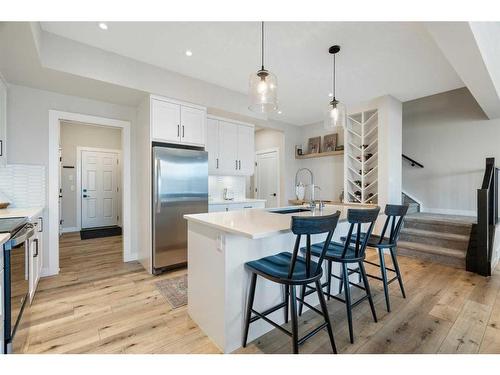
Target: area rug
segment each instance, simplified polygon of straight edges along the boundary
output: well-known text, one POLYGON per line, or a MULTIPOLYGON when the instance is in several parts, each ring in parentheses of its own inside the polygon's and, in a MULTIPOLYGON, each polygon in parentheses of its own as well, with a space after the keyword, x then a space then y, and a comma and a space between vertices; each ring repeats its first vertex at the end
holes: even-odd
POLYGON ((157 288, 174 310, 175 309, 187 305, 187 275, 183 275, 183 276, 167 279, 162 280, 155 283, 156 288, 157 288))

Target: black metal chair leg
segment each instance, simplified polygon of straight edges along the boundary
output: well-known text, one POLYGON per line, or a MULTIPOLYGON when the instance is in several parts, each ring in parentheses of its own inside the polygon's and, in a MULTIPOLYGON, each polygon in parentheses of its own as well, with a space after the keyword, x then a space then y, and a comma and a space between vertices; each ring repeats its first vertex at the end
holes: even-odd
MULTIPOLYGON (((300 291, 300 297, 301 301, 299 301, 298 316, 300 316, 302 315, 303 307, 303 302, 305 298, 306 286, 307 285, 302 285, 300 291)), ((294 288, 293 286, 292 288, 294 288)))
POLYGON ((321 281, 319 280, 317 281, 316 282, 316 288, 318 295, 319 300, 324 317, 325 321, 327 325, 327 329, 330 340, 330 341, 332 348, 334 354, 337 354, 337 351, 333 334, 332 326, 328 312, 326 303, 325 298, 323 292, 321 288, 321 281))
POLYGON ((285 285, 284 288, 284 301, 285 305, 284 310, 284 322, 287 323, 288 323, 289 319, 289 285, 285 285))
POLYGON ((291 318, 292 332, 292 349, 294 354, 298 354, 298 321, 296 301, 296 295, 295 286, 291 285, 293 286, 290 286, 290 294, 289 294, 291 318))
POLYGON ((340 276, 339 285, 338 294, 341 294, 343 289, 343 285, 344 275, 343 277, 344 273, 343 268, 342 266, 340 273, 341 272, 340 276))
POLYGON ((377 318, 376 313, 370 288, 366 274, 366 271, 363 264, 363 261, 362 261, 358 263, 362 274, 364 286, 368 297, 369 302, 373 317, 374 321, 377 322, 377 318))
POLYGON ((390 312, 389 290, 389 288, 387 276, 387 271, 385 263, 384 253, 384 249, 377 249, 377 250, 379 254, 380 263, 380 267, 383 284, 384 291, 386 302, 387 311, 390 312))
POLYGON ((254 299, 255 294, 256 284, 257 275, 256 273, 252 273, 248 301, 247 305, 246 318, 245 325, 245 329, 243 337, 243 347, 246 347, 248 336, 250 322, 254 299))
POLYGON ((327 263, 327 299, 330 300, 331 290, 331 283, 332 275, 331 277, 332 271, 332 263, 333 262, 329 261, 327 263))
POLYGON ((390 248, 390 252, 393 264, 397 274, 398 280, 402 294, 403 298, 406 298, 406 296, 404 288, 401 274, 399 266, 397 259, 397 254, 395 253, 396 249, 397 248, 390 248))
POLYGON ((342 278, 344 283, 345 297, 345 301, 348 321, 350 340, 351 343, 354 343, 353 329, 352 316, 351 295, 350 292, 349 277, 347 265, 348 264, 344 263, 342 265, 342 278))

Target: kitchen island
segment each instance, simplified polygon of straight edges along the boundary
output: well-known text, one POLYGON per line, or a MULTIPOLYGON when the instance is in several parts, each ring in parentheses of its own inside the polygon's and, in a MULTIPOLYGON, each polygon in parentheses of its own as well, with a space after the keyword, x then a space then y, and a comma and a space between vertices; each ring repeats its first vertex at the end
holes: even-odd
MULTIPOLYGON (((349 224, 345 221, 348 208, 368 208, 373 206, 328 205, 322 210, 306 211, 289 213, 277 212, 277 210, 251 209, 237 211, 184 215, 188 222, 188 314, 224 353, 229 353, 242 346, 242 341, 245 311, 250 280, 250 275, 243 265, 247 262, 284 251, 292 252, 295 239, 295 235, 291 232, 291 216, 313 216, 330 215, 340 210, 341 214, 333 239, 338 241, 347 232, 349 224)), ((283 288, 279 285, 258 277, 254 305, 254 309, 261 312, 283 300, 283 288)), ((249 334, 249 342, 271 330, 272 326, 261 319, 251 324, 249 334)), ((284 323, 284 314, 282 309, 267 316, 279 324, 284 323)), ((312 236, 312 243, 323 241, 327 234, 312 236)), ((317 305, 318 301, 315 294, 307 298, 312 305, 317 305)), ((278 209, 282 211, 298 208, 298 206, 278 209)), ((332 290, 338 290, 337 284, 333 283, 332 290)))

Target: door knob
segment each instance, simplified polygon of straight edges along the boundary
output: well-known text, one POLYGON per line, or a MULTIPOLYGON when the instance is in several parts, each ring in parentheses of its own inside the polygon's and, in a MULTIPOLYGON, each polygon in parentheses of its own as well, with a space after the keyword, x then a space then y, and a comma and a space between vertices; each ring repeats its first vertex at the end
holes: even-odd
POLYGON ((83 198, 87 198, 89 196, 85 194, 84 193, 83 198))
POLYGON ((278 195, 276 193, 272 193, 271 196, 275 196, 274 197, 278 195))

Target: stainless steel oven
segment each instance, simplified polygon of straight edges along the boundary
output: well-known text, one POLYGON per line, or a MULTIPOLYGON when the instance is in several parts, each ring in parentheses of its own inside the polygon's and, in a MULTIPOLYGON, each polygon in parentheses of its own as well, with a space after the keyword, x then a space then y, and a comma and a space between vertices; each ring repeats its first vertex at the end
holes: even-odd
POLYGON ((4 353, 20 353, 26 342, 29 330, 29 242, 35 233, 34 225, 26 222, 26 218, 16 218, 12 219, 0 219, 0 231, 4 231, 8 230, 11 236, 10 240, 4 244, 3 250, 4 258, 4 313, 5 317, 4 322, 4 353))

